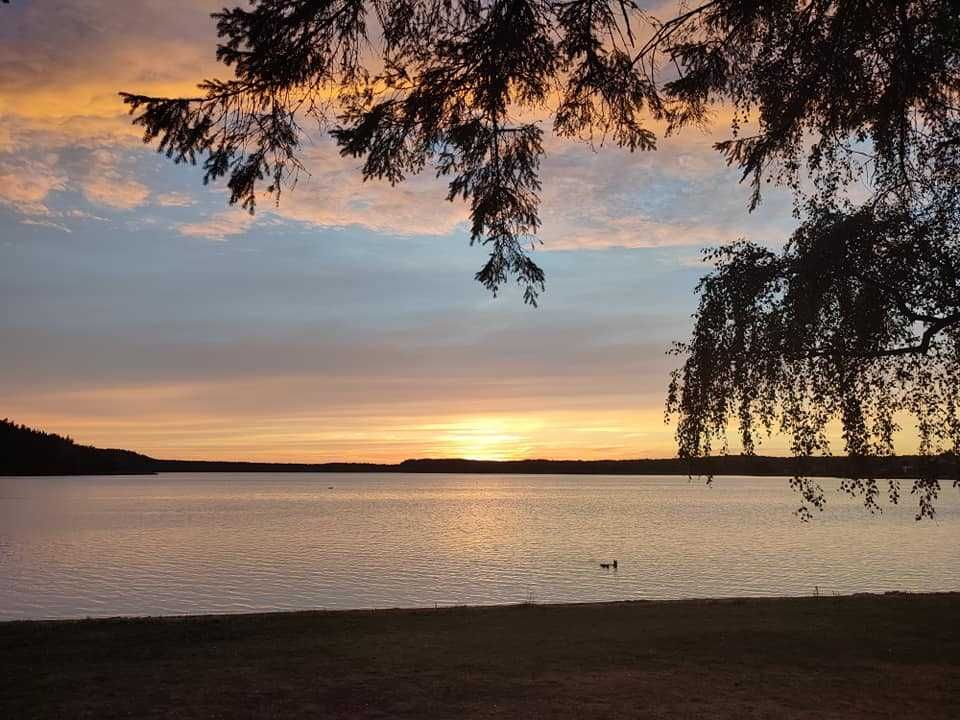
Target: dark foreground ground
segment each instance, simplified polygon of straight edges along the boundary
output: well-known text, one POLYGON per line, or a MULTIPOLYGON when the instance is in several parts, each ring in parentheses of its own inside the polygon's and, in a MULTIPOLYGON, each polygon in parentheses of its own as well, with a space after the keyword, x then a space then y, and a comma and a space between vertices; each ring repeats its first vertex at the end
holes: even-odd
POLYGON ((274 614, 177 618, 0 624, 0 718, 418 718, 834 718, 960 718, 960 594, 942 594, 613 604, 274 614))

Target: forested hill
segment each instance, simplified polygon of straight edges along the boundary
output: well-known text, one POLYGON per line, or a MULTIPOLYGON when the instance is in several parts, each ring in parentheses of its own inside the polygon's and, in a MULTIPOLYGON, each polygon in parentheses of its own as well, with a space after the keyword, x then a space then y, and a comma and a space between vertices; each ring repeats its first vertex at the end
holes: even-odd
MULTIPOLYGON (((917 477, 921 462, 931 462, 915 456, 864 459, 856 464, 844 457, 815 457, 801 461, 782 457, 730 455, 705 459, 694 464, 676 459, 656 459, 576 461, 539 460, 489 461, 458 459, 413 459, 394 464, 354 463, 323 463, 319 464, 176 460, 161 460, 127 450, 103 449, 76 444, 71 438, 32 429, 3 419, 0 423, 0 475, 143 474, 161 472, 370 472, 415 473, 667 475, 707 474, 730 475, 789 476, 798 472, 812 476, 845 476, 871 474, 875 477, 917 477)), ((934 461, 947 473, 947 464, 956 460, 942 458, 934 461)))
POLYGON ((155 461, 147 456, 126 450, 102 449, 78 444, 70 438, 29 428, 4 419, 0 423, 0 475, 64 475, 87 474, 134 474, 154 472, 153 465, 155 461))

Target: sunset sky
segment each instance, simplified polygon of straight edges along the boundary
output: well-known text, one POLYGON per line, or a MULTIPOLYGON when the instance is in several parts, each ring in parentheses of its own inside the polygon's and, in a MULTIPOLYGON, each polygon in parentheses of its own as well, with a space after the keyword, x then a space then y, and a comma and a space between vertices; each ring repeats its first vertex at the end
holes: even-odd
POLYGON ((657 153, 641 154, 550 139, 544 166, 542 247, 535 252, 549 282, 539 310, 525 306, 514 287, 493 299, 472 277, 485 260, 484 250, 469 247, 464 205, 444 201, 445 186, 428 173, 397 188, 361 181, 356 161, 340 159, 330 141, 317 133, 306 149, 307 177, 275 207, 265 202, 255 218, 227 206, 222 186, 203 187, 198 169, 175 165, 142 143, 116 93, 187 94, 204 77, 225 75, 214 59, 215 33, 209 14, 223 3, 188 0, 19 2, 0 11, 0 415, 98 445, 130 448, 160 457, 235 459, 388 461, 424 456, 598 458, 674 455, 672 428, 663 423, 663 398, 672 362, 664 350, 688 333, 702 248, 742 237, 776 246, 792 228, 789 197, 772 192, 754 215, 746 214, 747 191, 710 145, 728 135, 725 125, 664 140, 657 153))

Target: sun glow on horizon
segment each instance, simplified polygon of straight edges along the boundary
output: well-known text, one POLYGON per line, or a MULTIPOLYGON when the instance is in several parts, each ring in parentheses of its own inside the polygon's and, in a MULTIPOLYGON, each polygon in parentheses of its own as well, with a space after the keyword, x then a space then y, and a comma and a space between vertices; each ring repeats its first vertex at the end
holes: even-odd
POLYGON ((437 447, 448 457, 455 457, 474 460, 512 460, 527 457, 531 449, 530 436, 543 427, 543 423, 535 419, 527 418, 497 417, 475 417, 438 426, 437 447))

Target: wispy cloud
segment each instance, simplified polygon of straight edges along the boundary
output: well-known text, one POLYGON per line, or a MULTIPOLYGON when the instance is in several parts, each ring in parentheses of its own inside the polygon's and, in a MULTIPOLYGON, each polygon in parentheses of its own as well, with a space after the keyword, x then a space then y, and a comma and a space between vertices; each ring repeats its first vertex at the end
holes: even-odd
MULTIPOLYGON (((56 192, 78 191, 89 204, 116 210, 130 210, 145 204, 151 192, 149 187, 137 177, 133 160, 124 154, 120 148, 89 138, 83 143, 59 134, 14 129, 9 135, 7 151, 0 151, 0 201, 25 216, 43 216, 53 214, 48 202, 56 192)), ((60 214, 64 217, 77 217, 87 214, 82 207, 64 209, 60 214)))
POLYGON ((46 202, 51 193, 66 189, 67 177, 57 166, 57 155, 48 153, 34 158, 24 159, 0 156, 0 202, 25 215, 34 216, 45 216, 51 214, 46 202))
POLYGON ((153 199, 153 203, 161 207, 188 207, 196 204, 196 200, 188 194, 176 192, 171 192, 167 193, 160 193, 153 199))
POLYGON ((771 190, 764 206, 751 216, 747 211, 747 189, 738 183, 739 173, 726 167, 712 146, 716 137, 691 131, 688 135, 663 139, 657 152, 632 154, 617 148, 605 148, 596 153, 574 144, 551 141, 544 165, 543 227, 541 234, 546 250, 561 250, 715 245, 732 241, 746 234, 782 237, 791 223, 789 200, 784 193, 771 190))
POLYGON ((433 236, 449 234, 467 219, 467 210, 462 203, 452 203, 445 200, 446 186, 442 180, 438 180, 428 171, 394 187, 384 181, 363 181, 357 160, 342 157, 332 141, 322 137, 306 152, 305 163, 311 175, 301 178, 296 187, 283 195, 279 204, 263 203, 263 211, 288 219, 320 227, 360 227, 379 233, 409 236, 433 236))
POLYGON ((67 233, 72 233, 71 229, 60 223, 55 222, 51 220, 30 218, 29 217, 19 220, 20 224, 52 228, 67 233))
POLYGON ((120 158, 117 152, 104 148, 97 148, 91 152, 86 160, 86 168, 80 183, 84 195, 91 203, 120 210, 129 210, 144 205, 150 194, 149 188, 134 177, 131 171, 123 171, 120 166, 120 158))
POLYGON ((254 224, 256 218, 244 210, 237 208, 233 208, 212 215, 206 219, 191 223, 184 223, 176 226, 179 233, 185 236, 202 238, 210 240, 222 241, 232 236, 244 233, 254 224))

